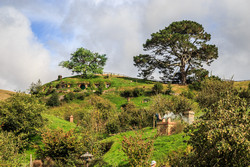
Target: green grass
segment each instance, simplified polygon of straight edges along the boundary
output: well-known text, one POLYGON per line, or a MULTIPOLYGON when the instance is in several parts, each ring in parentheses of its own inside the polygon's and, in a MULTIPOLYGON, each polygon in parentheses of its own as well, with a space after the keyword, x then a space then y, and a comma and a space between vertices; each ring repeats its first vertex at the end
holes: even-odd
MULTIPOLYGON (((151 160, 155 160, 158 162, 167 163, 161 161, 166 160, 166 158, 171 151, 176 151, 180 149, 184 149, 188 146, 187 145, 183 140, 187 140, 187 137, 182 137, 185 135, 182 133, 178 134, 174 134, 170 136, 159 136, 155 139, 154 144, 154 149, 153 154, 151 158, 151 160)), ((121 141, 122 143, 123 137, 124 136, 131 136, 135 135, 135 131, 129 131, 127 132, 121 133, 106 139, 101 142, 105 142, 112 141, 114 142, 110 150, 103 156, 103 160, 112 166, 125 166, 128 164, 128 160, 125 154, 122 150, 121 141)), ((143 129, 143 137, 152 139, 156 135, 157 131, 158 130, 150 128, 147 128, 143 129)))
POLYGON ((70 122, 57 117, 52 115, 45 114, 41 115, 44 116, 42 117, 48 120, 46 124, 46 127, 50 129, 54 129, 61 128, 65 131, 68 131, 75 128, 76 126, 76 124, 74 123, 70 123, 70 122))

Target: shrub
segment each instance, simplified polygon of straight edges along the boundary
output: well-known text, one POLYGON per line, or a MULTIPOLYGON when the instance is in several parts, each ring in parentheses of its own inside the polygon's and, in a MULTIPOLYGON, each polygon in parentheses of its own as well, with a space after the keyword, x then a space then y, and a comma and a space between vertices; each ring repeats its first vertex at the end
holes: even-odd
POLYGON ((149 139, 145 138, 145 140, 142 136, 142 134, 136 133, 135 136, 128 136, 130 137, 123 136, 122 145, 122 150, 126 155, 128 158, 128 159, 130 166, 139 167, 149 166, 148 162, 152 154, 153 150, 153 139, 149 139))
POLYGON ((130 101, 130 98, 134 96, 133 91, 131 90, 126 90, 122 92, 121 91, 121 96, 127 98, 128 101, 130 101))
POLYGON ((7 166, 21 166, 21 162, 24 158, 25 157, 21 154, 19 154, 20 150, 23 146, 22 147, 23 143, 20 137, 19 136, 15 136, 15 134, 11 132, 6 132, 0 131, 0 164, 3 165, 5 164, 7 166))
POLYGON ((60 104, 59 95, 57 92, 54 92, 48 100, 46 104, 47 105, 52 107, 57 106, 61 105, 60 104))
POLYGON ((78 100, 84 100, 85 96, 84 93, 76 93, 75 96, 78 100))
POLYGON ((134 97, 138 97, 143 96, 145 92, 143 88, 135 88, 133 91, 133 95, 134 97))
POLYGON ((202 119, 189 126, 185 131, 190 138, 187 143, 193 147, 192 153, 189 157, 190 161, 186 162, 191 166, 248 166, 250 157, 249 152, 249 122, 249 107, 245 101, 236 96, 233 96, 228 92, 223 99, 220 100, 217 105, 214 105, 212 109, 207 110, 203 116, 201 117, 202 119))
POLYGON ((156 85, 155 83, 152 89, 152 91, 155 95, 156 94, 162 93, 163 87, 162 83, 157 82, 156 85))
POLYGON ((78 158, 85 150, 86 152, 86 147, 84 147, 84 143, 80 141, 80 140, 77 134, 72 130, 65 132, 61 129, 57 129, 53 130, 47 129, 47 130, 42 132, 42 139, 43 147, 38 146, 37 154, 39 158, 44 159, 47 157, 53 158, 51 159, 55 160, 60 161, 64 164, 65 164, 70 160, 72 160, 68 157, 71 157, 71 159, 73 154, 75 158, 78 158))
POLYGON ((170 83, 168 83, 167 89, 165 93, 165 94, 170 95, 174 93, 174 90, 173 92, 172 87, 170 83))
POLYGON ((109 134, 114 134, 119 132, 119 124, 118 123, 120 122, 116 121, 111 121, 107 123, 105 127, 106 128, 106 132, 109 134))
POLYGON ((76 87, 76 89, 75 87, 73 91, 76 92, 81 92, 83 90, 79 87, 76 87))
POLYGON ((187 91, 183 91, 180 95, 185 97, 189 99, 194 99, 195 95, 194 92, 189 89, 187 91))
POLYGON ((38 133, 38 128, 42 127, 44 123, 44 121, 41 115, 41 113, 45 111, 46 109, 45 105, 39 102, 39 101, 36 97, 28 95, 24 93, 15 93, 9 98, 5 101, 0 102, 0 115, 1 129, 5 131, 12 132, 17 136, 22 134, 26 134, 25 135, 21 137, 26 137, 30 138, 38 133))
POLYGON ((70 92, 65 95, 64 96, 64 100, 67 102, 69 102, 75 99, 75 94, 72 92, 70 92))
POLYGON ((224 98, 227 92, 231 92, 232 94, 232 96, 235 92, 235 90, 233 86, 233 82, 231 81, 221 81, 217 79, 210 78, 203 81, 202 82, 202 88, 200 92, 198 92, 198 95, 196 99, 200 106, 204 108, 211 108, 213 104, 214 105, 220 100, 224 98))
POLYGON ((122 110, 119 115, 118 117, 119 117, 120 124, 123 129, 130 129, 131 127, 136 128, 142 128, 147 126, 151 126, 153 119, 152 121, 153 114, 151 110, 142 109, 136 108, 135 104, 131 102, 129 102, 129 103, 122 106, 122 110))

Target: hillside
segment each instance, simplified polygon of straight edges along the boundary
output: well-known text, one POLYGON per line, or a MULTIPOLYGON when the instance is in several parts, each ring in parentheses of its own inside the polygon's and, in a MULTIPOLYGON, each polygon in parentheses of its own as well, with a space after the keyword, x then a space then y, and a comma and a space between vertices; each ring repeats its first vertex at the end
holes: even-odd
POLYGON ((4 100, 11 96, 11 94, 15 93, 14 92, 6 90, 4 90, 0 89, 0 100, 4 100))
MULTIPOLYGON (((85 150, 80 150, 79 155, 88 151, 95 155, 100 162, 95 162, 98 167, 98 163, 103 164, 100 166, 128 166, 128 159, 122 149, 123 136, 136 136, 137 132, 143 130, 143 140, 153 140, 153 145, 154 149, 150 160, 156 160, 159 166, 166 165, 171 155, 189 148, 186 141, 190 140, 182 130, 188 125, 179 118, 173 118, 172 121, 178 123, 172 135, 156 135, 157 129, 153 127, 156 113, 164 113, 169 110, 169 103, 174 109, 178 104, 178 111, 186 107, 190 101, 191 107, 184 111, 194 111, 195 115, 195 119, 204 114, 195 98, 199 92, 193 90, 189 90, 188 85, 167 84, 163 84, 163 90, 157 95, 152 88, 159 82, 121 76, 111 75, 98 75, 92 78, 82 78, 78 76, 63 78, 60 77, 56 80, 37 87, 40 92, 33 94, 36 96, 29 96, 44 102, 48 106, 41 114, 44 120, 44 126, 39 130, 43 135, 37 134, 32 140, 33 145, 24 152, 27 155, 33 154, 33 158, 39 158, 39 154, 37 154, 37 148, 43 146, 42 141, 42 136, 48 134, 49 130, 55 130, 52 134, 60 127, 65 132, 69 132, 77 136, 77 139, 84 139, 85 150), (49 105, 48 101, 51 100, 55 94, 59 103, 55 105, 49 105), (172 94, 166 94, 170 86, 172 90, 172 94), (69 118, 72 114, 74 118, 73 122, 69 122, 69 118), (127 90, 130 95, 124 95, 127 90), (137 95, 135 95, 135 90, 139 91, 137 95), (176 97, 175 101, 170 101, 176 97)), ((241 91, 249 86, 250 81, 234 82, 233 86, 241 91)), ((0 99, 5 99, 9 97, 12 92, 10 91, 0 90, 0 99)), ((28 163, 29 157, 26 157, 28 163)))

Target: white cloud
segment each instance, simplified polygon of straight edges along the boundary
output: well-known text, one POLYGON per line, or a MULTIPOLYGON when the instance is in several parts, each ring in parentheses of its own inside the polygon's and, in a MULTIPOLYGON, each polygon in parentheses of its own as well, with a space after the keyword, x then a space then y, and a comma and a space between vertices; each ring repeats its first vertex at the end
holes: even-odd
POLYGON ((11 7, 2 7, 0 10, 0 68, 0 89, 23 90, 27 89, 32 82, 36 82, 38 79, 45 80, 51 79, 51 74, 49 69, 50 63, 50 57, 48 52, 37 40, 32 32, 30 28, 30 22, 23 14, 19 12, 15 9, 11 7))
POLYGON ((234 79, 249 79, 250 63, 250 48, 249 44, 250 38, 250 33, 248 33, 250 25, 250 15, 248 15, 248 6, 250 6, 250 1, 246 0, 224 0, 220 1, 214 0, 207 1, 199 0, 174 0, 95 0, 91 1, 85 0, 64 0, 52 1, 11 0, 0 2, 0 6, 7 5, 14 7, 8 15, 1 9, 0 25, 1 43, 0 47, 1 63, 0 86, 13 83, 12 88, 17 85, 30 86, 25 77, 32 78, 30 75, 34 75, 34 82, 44 74, 45 82, 52 78, 54 79, 58 74, 69 75, 71 72, 57 66, 60 61, 69 59, 71 53, 81 46, 91 50, 102 54, 106 53, 108 57, 108 61, 104 71, 116 72, 132 76, 137 76, 137 70, 133 65, 133 56, 137 55, 143 51, 142 45, 151 34, 167 26, 173 21, 188 20, 192 20, 202 24, 206 31, 212 35, 211 43, 216 44, 219 49, 219 59, 214 61, 209 69, 214 74, 222 77, 229 78, 234 75, 234 79), (45 69, 49 66, 52 66, 54 72, 39 74, 29 71, 27 76, 18 75, 14 72, 26 73, 16 68, 25 69, 23 65, 16 63, 20 56, 33 66, 44 65, 45 69), (39 43, 40 39, 36 39, 30 28, 30 24, 34 22, 44 23, 49 35, 44 42, 44 46, 39 43), (6 71, 2 69, 8 69, 12 73, 11 77, 6 71), (39 64, 35 63, 37 60, 46 62, 39 64), (11 62, 16 65, 9 68, 11 62), (50 26, 55 28, 50 32, 50 26), (16 84, 17 77, 20 83, 16 84), (10 13, 17 13, 11 16, 10 13), (58 33, 54 34, 55 29, 58 33), (49 49, 49 53, 45 48, 49 49))

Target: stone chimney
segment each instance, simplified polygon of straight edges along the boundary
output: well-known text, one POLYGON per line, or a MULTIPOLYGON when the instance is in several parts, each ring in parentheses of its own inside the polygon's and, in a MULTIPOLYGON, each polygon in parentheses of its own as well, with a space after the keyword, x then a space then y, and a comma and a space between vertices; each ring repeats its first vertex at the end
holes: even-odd
POLYGON ((73 123, 73 115, 71 115, 70 118, 70 122, 73 123))
POLYGON ((58 75, 58 80, 62 80, 62 75, 58 75))
POLYGON ((183 115, 187 120, 188 124, 192 124, 194 121, 194 112, 192 111, 187 111, 183 113, 183 115))

